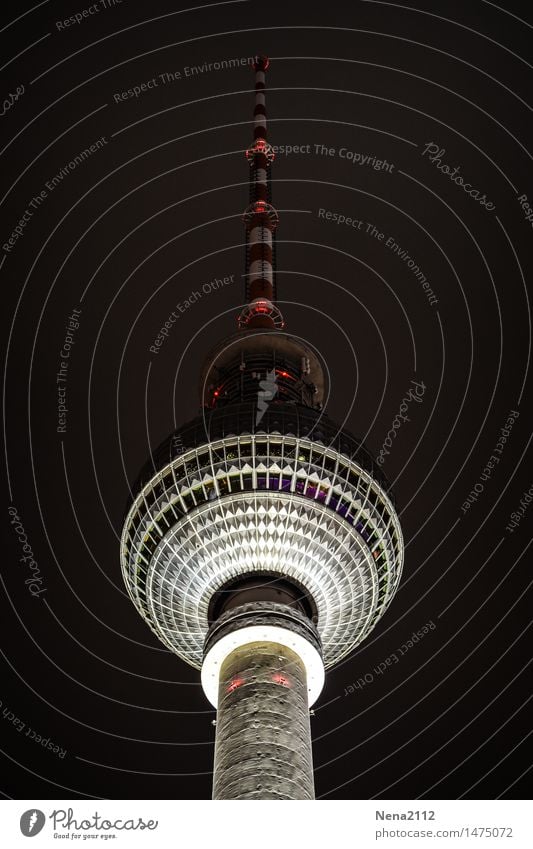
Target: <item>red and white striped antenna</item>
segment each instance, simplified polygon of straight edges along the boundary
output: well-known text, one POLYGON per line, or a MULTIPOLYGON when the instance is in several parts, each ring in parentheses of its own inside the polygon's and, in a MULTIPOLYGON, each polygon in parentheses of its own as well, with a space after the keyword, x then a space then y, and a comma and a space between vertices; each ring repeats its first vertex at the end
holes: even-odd
POLYGON ((284 323, 281 313, 275 303, 276 295, 274 261, 275 251, 275 233, 278 222, 278 214, 271 202, 271 190, 270 169, 275 155, 267 139, 267 124, 265 98, 265 79, 270 60, 265 56, 257 56, 253 65, 255 77, 254 139, 252 146, 245 152, 250 166, 250 203, 243 216, 246 232, 245 295, 247 303, 239 315, 239 326, 244 329, 260 328, 281 329, 284 323))

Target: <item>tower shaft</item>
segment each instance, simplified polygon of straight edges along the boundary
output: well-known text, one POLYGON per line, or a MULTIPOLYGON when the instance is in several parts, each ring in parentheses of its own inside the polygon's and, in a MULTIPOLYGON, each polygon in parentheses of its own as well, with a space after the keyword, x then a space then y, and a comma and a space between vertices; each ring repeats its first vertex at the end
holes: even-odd
POLYGON ((304 598, 297 587, 272 581, 260 583, 248 581, 223 593, 227 609, 213 623, 206 638, 202 676, 204 692, 217 709, 213 799, 314 799, 314 791, 309 708, 323 688, 324 672, 320 639, 315 625, 309 617, 304 598))
POLYGON ((307 688, 306 669, 298 654, 285 646, 271 642, 254 642, 236 649, 225 659, 220 672, 213 791, 213 799, 314 799, 311 741, 307 688))

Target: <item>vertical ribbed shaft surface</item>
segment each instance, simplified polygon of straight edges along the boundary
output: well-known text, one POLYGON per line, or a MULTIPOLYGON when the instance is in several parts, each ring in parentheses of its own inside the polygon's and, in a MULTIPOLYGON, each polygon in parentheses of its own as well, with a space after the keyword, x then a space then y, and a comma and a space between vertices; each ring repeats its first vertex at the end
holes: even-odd
POLYGON ((269 642, 255 642, 236 649, 227 657, 221 668, 216 734, 213 799, 314 799, 314 793, 310 727, 305 667, 297 654, 284 646, 269 642))

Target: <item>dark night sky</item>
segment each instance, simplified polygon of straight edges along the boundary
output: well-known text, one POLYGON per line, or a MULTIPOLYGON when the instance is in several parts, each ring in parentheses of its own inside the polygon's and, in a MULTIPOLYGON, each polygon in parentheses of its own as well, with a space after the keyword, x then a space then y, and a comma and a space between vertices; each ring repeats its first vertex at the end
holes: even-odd
POLYGON ((186 76, 185 68, 266 52, 271 57, 267 102, 271 143, 311 147, 275 159, 274 203, 278 209, 278 289, 288 328, 316 346, 332 374, 328 414, 360 436, 377 455, 414 379, 425 386, 421 403, 412 402, 382 467, 393 485, 406 542, 404 577, 392 606, 367 641, 329 676, 312 721, 317 796, 328 798, 519 798, 525 794, 531 721, 527 589, 529 585, 532 507, 523 497, 533 484, 529 394, 531 234, 523 197, 533 206, 531 127, 531 4, 415 0, 410 4, 357 0, 353 3, 251 2, 202 3, 183 13, 169 0, 111 2, 67 28, 56 24, 91 5, 50 1, 5 6, 3 31, 1 269, 6 320, 5 429, 9 473, 4 498, 7 555, 2 570, 4 640, 1 678, 3 795, 16 798, 209 798, 215 716, 201 690, 198 674, 162 647, 129 602, 121 579, 118 540, 131 484, 154 447, 175 427, 198 413, 198 378, 206 350, 233 330, 242 296, 243 234, 240 216, 247 203, 247 167, 243 152, 251 138, 253 73, 244 66, 186 76), (233 275, 234 283, 204 294, 182 315, 156 356, 149 349, 172 309, 208 282, 233 275), (66 432, 58 433, 57 378, 69 315, 81 309, 66 372, 66 432), (8 511, 16 510, 39 570, 36 598, 26 581, 32 574, 8 511), (427 145, 486 199, 483 206, 428 158, 427 145), (391 249, 392 238, 427 277, 437 302, 431 303, 408 261, 391 249), (412 633, 435 625, 395 663, 390 660, 412 633), (68 162, 103 136, 100 147, 72 170, 68 162), (320 209, 359 220, 358 228, 321 217, 320 209), (512 410, 519 413, 499 454, 494 451, 512 410), (120 100, 116 95, 155 79, 139 97, 120 100), (379 170, 360 161, 365 155, 393 166, 379 170), (61 749, 55 752, 36 742, 34 732, 61 749), (64 177, 51 192, 45 185, 63 169, 64 177), (28 209, 21 235, 7 242, 28 209), (479 493, 466 510, 463 505, 476 486, 479 493))

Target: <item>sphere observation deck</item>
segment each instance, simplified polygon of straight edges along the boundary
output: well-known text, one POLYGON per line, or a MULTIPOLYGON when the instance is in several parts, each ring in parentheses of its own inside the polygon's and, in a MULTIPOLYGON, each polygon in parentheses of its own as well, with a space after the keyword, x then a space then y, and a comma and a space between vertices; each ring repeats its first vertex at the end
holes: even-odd
POLYGON ((293 587, 293 596, 315 622, 321 640, 324 666, 331 667, 349 654, 370 632, 387 608, 399 584, 403 559, 403 542, 398 519, 382 472, 359 441, 327 419, 320 411, 290 403, 271 403, 258 423, 255 403, 245 402, 209 410, 180 429, 162 444, 138 482, 136 495, 127 515, 121 541, 122 572, 132 601, 159 639, 189 664, 201 669, 205 642, 210 625, 216 619, 217 599, 233 594, 237 583, 243 592, 255 576, 275 594, 286 592, 280 580, 293 587))

